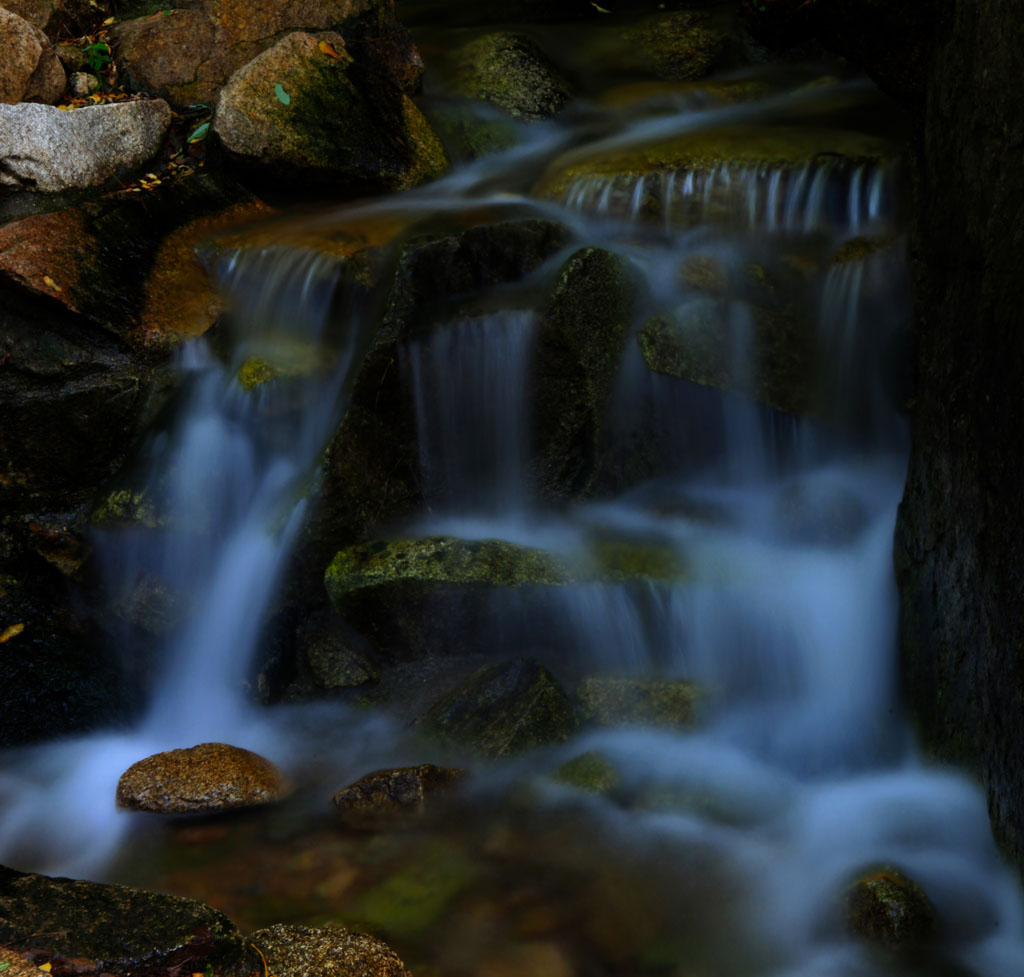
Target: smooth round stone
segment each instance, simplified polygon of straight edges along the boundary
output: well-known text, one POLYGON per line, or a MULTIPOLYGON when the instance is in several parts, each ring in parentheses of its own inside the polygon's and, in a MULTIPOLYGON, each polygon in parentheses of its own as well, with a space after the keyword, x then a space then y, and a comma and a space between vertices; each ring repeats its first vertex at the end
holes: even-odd
POLYGON ((186 749, 178 749, 156 754, 134 763, 120 778, 116 793, 118 805, 130 809, 170 814, 197 814, 260 805, 281 799, 291 791, 281 772, 268 760, 248 750, 220 743, 205 743, 186 749))

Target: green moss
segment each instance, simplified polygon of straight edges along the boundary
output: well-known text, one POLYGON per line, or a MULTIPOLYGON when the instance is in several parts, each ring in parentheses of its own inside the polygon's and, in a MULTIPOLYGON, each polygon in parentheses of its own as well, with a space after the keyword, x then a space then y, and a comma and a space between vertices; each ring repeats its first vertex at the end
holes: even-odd
POLYGON ((258 358, 250 358, 244 362, 237 372, 236 376, 243 389, 250 391, 269 382, 279 375, 277 370, 265 360, 258 358))
POLYGON ((96 506, 91 515, 91 521, 94 525, 103 526, 120 523, 129 523, 144 526, 151 529, 157 529, 163 527, 163 521, 158 515, 152 500, 146 490, 134 491, 130 489, 119 489, 111 492, 96 506))
POLYGON ((419 856, 400 867, 384 880, 362 894, 352 906, 347 915, 352 920, 371 930, 396 939, 411 939, 421 935, 443 918, 456 898, 471 886, 479 874, 475 864, 460 849, 435 843, 419 856))
POLYGON ((554 780, 590 793, 601 794, 611 793, 621 785, 621 779, 616 767, 602 752, 594 750, 580 755, 566 762, 551 775, 554 780))
POLYGON ((639 679, 615 676, 590 676, 581 681, 577 690, 580 713, 584 720, 603 726, 616 726, 634 724, 653 724, 689 728, 695 725, 702 693, 698 686, 685 680, 663 679, 639 679))

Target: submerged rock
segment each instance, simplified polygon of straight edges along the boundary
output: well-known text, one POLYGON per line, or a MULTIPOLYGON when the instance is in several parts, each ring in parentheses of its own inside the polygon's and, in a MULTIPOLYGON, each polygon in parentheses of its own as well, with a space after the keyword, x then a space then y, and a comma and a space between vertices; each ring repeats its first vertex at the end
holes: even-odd
POLYGON ((370 935, 351 932, 340 927, 316 928, 307 926, 279 924, 253 932, 248 939, 261 953, 268 971, 278 977, 411 977, 401 960, 384 942, 370 935))
POLYGON ((206 743, 190 748, 159 753, 133 764, 120 778, 117 789, 118 806, 159 813, 178 814, 204 813, 258 805, 281 799, 290 791, 281 772, 266 759, 247 750, 219 743, 206 743))
MULTIPOLYGON (((0 63, 0 103, 38 102, 55 103, 63 93, 66 81, 65 71, 48 39, 42 31, 17 13, 0 6, 0 49, 3 53, 0 63)), ((14 123, 5 119, 4 126, 14 123)))
POLYGON ((937 916, 931 901, 920 887, 897 868, 886 865, 868 871, 849 886, 843 896, 847 927, 853 935, 891 950, 900 950, 926 943, 935 936, 937 929, 937 916))
POLYGON ((441 767, 431 764, 375 771, 335 793, 332 802, 342 824, 347 827, 362 830, 383 830, 410 826, 436 802, 437 798, 467 776, 467 770, 441 767))
POLYGON ((410 188, 440 175, 449 167, 444 148, 415 104, 398 88, 365 76, 346 49, 344 39, 337 33, 292 33, 237 71, 223 87, 212 127, 232 157, 262 178, 278 181, 301 181, 302 187, 329 190, 346 195, 410 188))
POLYGON ((568 83, 537 45, 528 36, 507 32, 486 34, 468 44, 455 53, 455 71, 451 86, 454 94, 490 101, 516 118, 534 120, 551 117, 562 110, 571 97, 568 83))
POLYGON ((246 973, 245 946, 241 933, 222 913, 193 900, 114 885, 20 873, 0 866, 0 942, 11 948, 46 949, 70 958, 84 959, 95 964, 95 971, 121 975, 160 975, 186 969, 190 972, 211 968, 218 974, 246 973))
POLYGON ((610 794, 621 786, 621 777, 614 763, 604 754, 596 750, 592 750, 571 759, 556 769, 551 776, 557 782, 594 794, 610 794))
POLYGON ((698 707, 702 696, 699 688, 691 681, 668 679, 645 679, 614 676, 591 676, 582 680, 575 691, 581 717, 586 721, 602 726, 615 726, 645 724, 662 725, 689 728, 696 724, 698 707))
POLYGON ((487 757, 500 758, 538 747, 566 741, 577 729, 578 721, 572 702, 550 672, 536 661, 528 659, 516 659, 483 667, 460 686, 437 702, 418 722, 420 728, 444 741, 466 746, 487 757))
POLYGON ((111 177, 134 170, 148 161, 158 152, 171 121, 171 111, 166 102, 158 99, 133 101, 90 106, 72 111, 61 111, 55 107, 30 104, 0 105, 0 186, 50 192, 103 185, 111 177))

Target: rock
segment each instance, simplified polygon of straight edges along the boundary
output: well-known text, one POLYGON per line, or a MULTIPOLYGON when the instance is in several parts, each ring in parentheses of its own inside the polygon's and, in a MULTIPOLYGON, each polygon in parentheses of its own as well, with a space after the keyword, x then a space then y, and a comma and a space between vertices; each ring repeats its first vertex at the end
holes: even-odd
POLYGON ((69 79, 69 86, 73 95, 80 97, 86 97, 98 91, 101 87, 100 79, 96 75, 86 72, 79 72, 72 73, 69 79))
POLYGON ((306 665, 317 688, 325 691, 362 686, 379 680, 381 671, 376 661, 353 640, 328 614, 322 614, 307 621, 299 630, 298 639, 306 665))
POLYGON ((106 14, 97 14, 102 8, 99 4, 93 5, 87 0, 3 0, 1 7, 21 17, 51 37, 55 37, 60 35, 78 37, 88 32, 88 28, 92 26, 106 14))
POLYGON ((534 590, 563 584, 571 577, 565 564, 546 552, 498 540, 468 541, 451 537, 433 536, 423 538, 359 544, 339 551, 326 571, 325 584, 332 603, 344 620, 371 641, 378 652, 390 660, 405 660, 474 650, 474 640, 482 637, 481 616, 487 617, 484 607, 492 595, 511 592, 528 603, 534 590))
POLYGON ((628 69, 641 70, 663 80, 684 81, 700 78, 708 74, 724 50, 728 36, 725 31, 717 28, 706 13, 691 11, 674 11, 645 19, 620 32, 624 46, 618 50, 617 65, 628 69))
POLYGON ((381 81, 367 79, 347 51, 341 35, 292 33, 237 71, 223 87, 212 127, 230 155, 259 177, 283 184, 292 181, 348 195, 405 189, 439 176, 449 165, 443 147, 410 97, 381 81))
POLYGON ((341 823, 348 828, 373 831, 411 826, 436 803, 437 799, 468 774, 462 769, 439 767, 431 763, 418 766, 375 771, 333 794, 332 801, 341 823))
POLYGON ((534 439, 537 446, 531 474, 541 496, 553 500, 592 495, 598 485, 606 443, 609 403, 626 340, 632 328, 634 307, 639 291, 638 279, 623 260, 606 251, 588 247, 573 254, 562 267, 556 285, 541 314, 533 361, 533 385, 534 439))
POLYGON ((218 975, 246 973, 245 944, 240 933, 223 914, 194 900, 113 885, 21 873, 0 867, 0 941, 8 948, 46 949, 70 958, 82 958, 95 964, 95 971, 115 974, 168 973, 187 968, 201 971, 210 966, 218 975))
POLYGON ((454 71, 451 88, 455 94, 490 101, 517 119, 536 120, 554 116, 565 107, 571 96, 568 83, 535 43, 526 35, 500 32, 485 35, 471 42, 456 52, 454 71))
POLYGON ((847 927, 853 935, 891 950, 901 950, 927 943, 936 935, 937 921, 935 910, 927 896, 918 885, 899 870, 891 866, 881 866, 863 874, 847 888, 843 898, 847 927))
POLYGON ((0 949, 0 963, 7 964, 3 971, 9 977, 38 977, 47 972, 42 970, 34 964, 25 956, 17 952, 5 949, 0 949))
POLYGON ((418 722, 420 728, 444 741, 470 747, 473 751, 491 758, 501 758, 531 749, 566 741, 577 729, 578 721, 571 701, 550 672, 535 660, 515 659, 507 662, 484 666, 462 685, 435 704, 418 722))
POLYGON ((668 679, 641 679, 612 676, 589 676, 580 682, 576 692, 580 715, 586 721, 601 726, 618 726, 640 724, 666 725, 682 728, 691 728, 697 723, 698 708, 702 695, 698 687, 689 681, 668 679))
POLYGON ((462 162, 509 149, 519 143, 520 135, 515 124, 501 111, 479 102, 459 99, 436 99, 422 107, 425 115, 444 145, 452 161, 462 162))
POLYGON ((117 804, 131 809, 171 814, 205 813, 270 803, 287 795, 289 789, 284 777, 269 761, 247 750, 223 744, 205 743, 186 749, 178 749, 156 754, 135 763, 120 778, 117 789, 117 804))
POLYGON ((51 192, 102 185, 116 174, 130 172, 148 161, 158 152, 171 121, 171 109, 162 99, 89 106, 72 111, 61 111, 52 107, 32 104, 0 105, 0 186, 51 192))
POLYGON ((340 927, 316 928, 305 926, 279 924, 253 932, 248 939, 262 954, 269 972, 279 977, 411 977, 399 957, 382 941, 370 935, 351 932, 340 927))
MULTIPOLYGON (((0 51, 4 52, 0 65, 0 103, 12 104, 22 102, 55 103, 64 92, 66 80, 64 69, 45 34, 26 20, 4 7, 0 7, 0 51)), ((0 115, 0 147, 4 146, 3 129, 15 124, 13 120, 0 115)), ((5 154, 11 150, 1 150, 5 154)))
POLYGON ((551 776, 557 782, 594 794, 608 794, 617 790, 621 785, 621 777, 615 765, 600 751, 592 750, 573 758, 557 768, 551 776))
POLYGON ((670 317, 657 317, 648 321, 637 337, 646 364, 652 371, 720 390, 748 395, 775 409, 791 413, 807 413, 816 406, 817 382, 817 338, 812 321, 794 306, 773 308, 717 298, 695 297, 673 310, 670 317))
POLYGON ((292 31, 338 31, 355 57, 372 75, 409 93, 418 88, 423 65, 407 31, 396 21, 394 0, 296 0, 287 4, 267 4, 257 9, 239 0, 187 0, 179 8, 123 22, 112 28, 119 68, 134 89, 165 94, 174 104, 214 103, 229 76, 292 31))

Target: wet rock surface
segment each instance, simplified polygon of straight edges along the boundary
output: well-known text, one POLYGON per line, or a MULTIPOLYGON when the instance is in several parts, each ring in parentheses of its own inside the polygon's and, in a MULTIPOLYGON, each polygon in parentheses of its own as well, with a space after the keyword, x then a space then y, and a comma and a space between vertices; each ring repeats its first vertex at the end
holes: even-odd
POLYGON ((417 723, 423 731, 449 743, 464 745, 485 756, 495 758, 508 756, 531 749, 566 741, 578 727, 578 719, 570 699, 551 673, 535 660, 515 659, 508 662, 485 666, 473 675, 461 686, 435 704, 417 723))
POLYGON ((190 748, 159 753, 134 763, 122 776, 117 787, 117 804, 125 808, 168 814, 206 813, 269 803, 286 796, 290 789, 280 771, 264 758, 249 751, 220 743, 206 743, 190 748))
MULTIPOLYGON (((63 93, 66 79, 64 70, 46 35, 36 26, 4 7, 0 7, 0 49, 5 53, 0 66, 0 103, 38 102, 50 104, 57 101, 63 93)), ((4 119, 5 128, 14 125, 12 120, 4 119)))
POLYGON ((218 973, 235 974, 247 971, 243 938, 224 914, 193 900, 119 886, 25 874, 0 867, 0 938, 7 947, 36 949, 44 947, 68 957, 84 958, 100 970, 116 975, 159 975, 184 966, 202 969, 208 965, 218 973))
POLYGON ((370 935, 351 932, 340 927, 320 928, 305 926, 276 925, 256 931, 249 939, 262 953, 271 972, 281 977, 411 977, 401 960, 384 942, 370 935))
POLYGON ((413 826, 422 816, 430 811, 447 792, 468 775, 465 769, 439 767, 431 764, 375 771, 336 792, 331 799, 340 823, 349 828, 372 831, 413 826))
POLYGON ((904 950, 927 943, 935 937, 939 925, 934 907, 920 886, 894 866, 882 866, 867 872, 849 886, 844 895, 844 906, 847 926, 850 932, 860 938, 891 950, 904 950))

